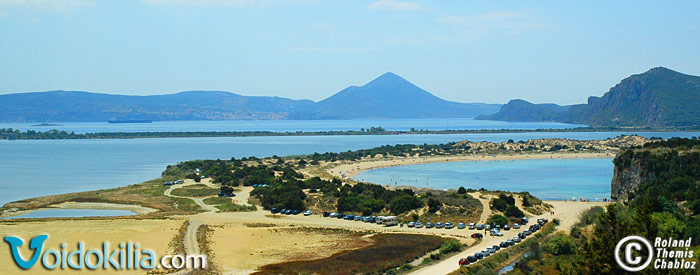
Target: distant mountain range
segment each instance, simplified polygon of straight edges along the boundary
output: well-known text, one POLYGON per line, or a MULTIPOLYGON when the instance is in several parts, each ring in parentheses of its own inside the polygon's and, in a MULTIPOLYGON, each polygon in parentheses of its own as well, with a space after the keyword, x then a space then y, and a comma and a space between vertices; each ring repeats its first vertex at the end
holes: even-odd
POLYGON ((590 96, 587 104, 561 106, 553 104, 534 104, 521 100, 513 100, 501 107, 500 111, 494 114, 479 116, 475 119, 490 120, 523 121, 551 121, 584 124, 594 126, 623 126, 646 127, 687 127, 700 125, 700 77, 684 74, 662 67, 655 67, 644 73, 633 75, 624 79, 601 97, 590 96))
POLYGON ((228 92, 214 91, 190 91, 164 95, 139 96, 116 95, 74 91, 56 91, 21 93, 0 95, 0 121, 9 122, 98 122, 112 120, 151 120, 155 121, 176 120, 223 120, 246 119, 349 119, 372 118, 422 118, 473 117, 498 111, 501 104, 460 103, 443 100, 416 86, 397 75, 391 73, 387 73, 361 87, 351 86, 317 103, 310 100, 296 100, 278 97, 244 96, 228 92))

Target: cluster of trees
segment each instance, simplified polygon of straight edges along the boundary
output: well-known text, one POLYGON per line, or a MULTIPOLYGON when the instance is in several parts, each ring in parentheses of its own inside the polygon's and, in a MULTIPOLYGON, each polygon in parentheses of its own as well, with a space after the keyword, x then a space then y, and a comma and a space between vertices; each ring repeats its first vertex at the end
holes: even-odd
POLYGON ((491 209, 500 211, 504 213, 507 217, 520 218, 526 215, 515 205, 515 199, 512 195, 508 195, 501 193, 498 198, 494 198, 491 202, 491 209))
POLYGON ((423 207, 424 203, 415 195, 413 191, 409 189, 389 190, 379 185, 372 184, 359 183, 353 186, 349 185, 344 185, 339 189, 338 196, 337 210, 341 212, 360 212, 364 215, 370 215, 381 211, 386 208, 396 215, 423 207))
POLYGON ((332 161, 343 160, 352 161, 359 160, 365 157, 369 157, 371 158, 377 155, 404 157, 412 156, 416 154, 421 155, 428 155, 432 154, 439 155, 453 154, 458 152, 462 152, 470 148, 459 148, 455 146, 456 142, 451 142, 444 144, 430 145, 426 144, 420 145, 407 144, 389 145, 385 145, 369 149, 363 149, 354 151, 350 151, 338 153, 332 152, 320 153, 316 153, 306 156, 309 159, 317 161, 332 161))

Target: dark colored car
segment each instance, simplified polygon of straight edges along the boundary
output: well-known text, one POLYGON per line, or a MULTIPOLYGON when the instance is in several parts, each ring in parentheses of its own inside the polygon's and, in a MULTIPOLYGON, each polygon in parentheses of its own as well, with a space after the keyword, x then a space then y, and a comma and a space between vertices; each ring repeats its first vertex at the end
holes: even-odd
POLYGON ((477 261, 478 259, 476 257, 472 256, 468 256, 467 259, 469 262, 473 262, 472 263, 477 261))
POLYGON ((492 247, 495 251, 499 251, 500 250, 500 246, 496 245, 492 246, 492 247))
POLYGON ((281 211, 277 208, 271 208, 271 213, 274 214, 278 213, 281 211))
POLYGON ((526 238, 526 234, 523 232, 519 233, 518 232, 518 236, 520 239, 524 239, 526 238))
POLYGON ((297 215, 301 213, 301 211, 299 210, 292 210, 292 214, 295 215, 297 215))
POLYGON ((356 216, 352 215, 348 215, 344 217, 344 219, 349 220, 354 220, 354 217, 356 216))
POLYGON ((477 230, 484 230, 484 225, 480 224, 479 223, 476 227, 477 230))
POLYGON ((524 216, 522 219, 521 217, 521 221, 520 224, 525 225, 528 223, 528 218, 527 220, 524 216))
POLYGON ((506 242, 501 242, 500 245, 500 247, 505 248, 506 248, 510 245, 506 242))
POLYGON ((479 239, 483 238, 483 234, 481 233, 474 233, 470 236, 473 238, 475 238, 479 239))
POLYGON ((341 213, 338 213, 336 217, 336 218, 341 219, 343 219, 345 215, 341 213))
POLYGON ((507 231, 511 229, 511 227, 507 224, 503 226, 503 229, 507 231))
POLYGON ((479 259, 483 259, 484 256, 482 252, 476 252, 474 255, 475 258, 479 259))
POLYGON ((329 217, 330 215, 330 213, 325 211, 323 213, 323 217, 329 217))
POLYGON ((429 222, 425 224, 425 227, 428 228, 433 228, 435 225, 431 222, 429 222))
POLYGON ((509 239, 506 241, 508 245, 509 246, 515 245, 515 242, 511 239, 509 239))

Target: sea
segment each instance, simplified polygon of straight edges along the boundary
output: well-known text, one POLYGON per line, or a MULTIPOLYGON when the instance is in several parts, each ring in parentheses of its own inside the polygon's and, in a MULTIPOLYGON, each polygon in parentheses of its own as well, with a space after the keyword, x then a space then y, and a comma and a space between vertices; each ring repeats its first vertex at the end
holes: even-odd
MULTIPOLYGON (((316 152, 339 152, 386 145, 403 144, 437 144, 463 140, 500 142, 512 139, 516 141, 538 138, 564 138, 588 140, 613 138, 622 134, 665 138, 677 136, 684 137, 700 136, 700 132, 563 132, 559 133, 535 132, 517 133, 469 134, 424 134, 347 136, 222 137, 64 140, 0 140, 0 205, 13 201, 40 196, 118 187, 157 178, 168 165, 183 161, 198 159, 226 159, 252 156, 265 157, 274 155, 283 156, 309 154, 316 152)), ((79 133, 94 132, 179 131, 300 131, 358 130, 362 128, 381 127, 390 130, 407 130, 411 128, 432 130, 455 129, 524 129, 569 128, 580 126, 560 123, 523 123, 492 121, 477 121, 469 119, 377 119, 373 120, 315 120, 309 121, 293 120, 257 121, 177 121, 136 124, 82 123, 56 123, 62 126, 41 127, 33 123, 0 123, 0 128, 29 129, 45 131, 53 128, 79 133)), ((571 166, 564 162, 560 163, 549 163, 553 171, 571 166)), ((512 163, 492 172, 500 174, 510 171, 506 168, 522 164, 512 163)), ((595 169, 610 170, 610 166, 590 164, 588 171, 595 169)), ((550 177, 557 173, 543 175, 534 169, 530 177, 550 177)), ((548 195, 541 193, 546 199, 560 196, 553 192, 548 195)), ((609 185, 610 178, 601 177, 601 181, 609 185)), ((515 191, 525 188, 508 187, 515 191)), ((486 189, 495 186, 483 184, 486 189)))

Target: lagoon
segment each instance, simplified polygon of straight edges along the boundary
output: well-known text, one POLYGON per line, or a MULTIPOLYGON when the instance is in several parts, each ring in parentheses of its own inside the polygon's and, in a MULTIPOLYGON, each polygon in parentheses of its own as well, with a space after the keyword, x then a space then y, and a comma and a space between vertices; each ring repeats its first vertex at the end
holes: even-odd
POLYGON ((35 211, 29 212, 25 214, 15 216, 5 217, 0 218, 1 219, 35 218, 47 218, 70 217, 103 217, 124 216, 137 215, 137 213, 131 211, 125 210, 118 210, 96 209, 40 209, 35 211))
MULTIPOLYGON (((425 134, 373 136, 293 136, 245 137, 177 138, 117 139, 67 140, 0 140, 0 174, 4 178, 0 183, 0 205, 17 200, 40 196, 117 187, 141 182, 159 177, 166 166, 182 161, 197 159, 226 159, 252 156, 265 157, 274 155, 283 156, 324 152, 339 152, 373 147, 390 144, 436 144, 464 140, 501 142, 509 139, 520 140, 539 138, 565 138, 587 140, 612 138, 629 132, 524 132, 520 133, 459 134, 450 135, 440 134, 425 134)), ((676 136, 687 137, 700 136, 699 132, 637 132, 641 136, 666 138, 676 136)))
POLYGON ((512 160, 469 161, 434 163, 389 167, 365 171, 355 176, 356 180, 394 186, 410 186, 443 189, 456 189, 462 186, 466 188, 511 191, 517 192, 526 191, 541 199, 552 200, 559 200, 577 198, 585 198, 592 201, 609 198, 611 189, 610 185, 614 166, 611 158, 587 158, 585 159, 534 159, 512 160))

